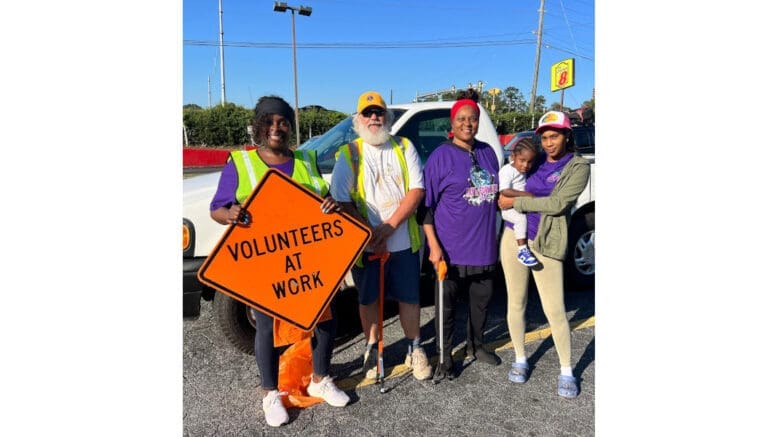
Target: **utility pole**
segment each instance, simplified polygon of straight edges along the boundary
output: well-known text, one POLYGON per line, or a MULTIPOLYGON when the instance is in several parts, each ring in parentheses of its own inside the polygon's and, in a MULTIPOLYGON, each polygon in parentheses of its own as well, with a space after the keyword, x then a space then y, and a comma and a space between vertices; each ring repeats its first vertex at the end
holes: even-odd
POLYGON ((208 108, 212 107, 211 102, 211 77, 209 73, 208 78, 208 94, 207 92, 208 98, 208 108))
POLYGON ((542 37, 542 33, 544 12, 544 4, 545 0, 540 0, 539 21, 537 36, 537 43, 536 52, 534 73, 530 105, 530 111, 532 115, 532 121, 531 126, 534 130, 534 117, 536 94, 540 57, 542 37))
POLYGON ((222 4, 222 0, 219 0, 219 42, 220 50, 221 72, 221 103, 223 107, 225 104, 225 75, 224 58, 223 35, 224 35, 223 30, 222 19, 223 15, 222 4))

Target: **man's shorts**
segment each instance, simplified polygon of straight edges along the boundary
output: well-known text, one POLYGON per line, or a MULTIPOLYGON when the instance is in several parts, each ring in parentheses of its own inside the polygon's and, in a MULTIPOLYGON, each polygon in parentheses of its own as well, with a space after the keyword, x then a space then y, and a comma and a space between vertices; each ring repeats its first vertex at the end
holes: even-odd
MULTIPOLYGON (((396 252, 391 252, 389 257, 384 266, 384 299, 391 299, 399 302, 411 304, 419 304, 420 282, 420 268, 419 251, 413 253, 410 248, 396 252)), ((380 259, 369 261, 368 257, 373 254, 365 252, 362 256, 363 268, 354 265, 352 272, 353 278, 359 294, 359 304, 368 305, 377 301, 379 292, 380 259)))

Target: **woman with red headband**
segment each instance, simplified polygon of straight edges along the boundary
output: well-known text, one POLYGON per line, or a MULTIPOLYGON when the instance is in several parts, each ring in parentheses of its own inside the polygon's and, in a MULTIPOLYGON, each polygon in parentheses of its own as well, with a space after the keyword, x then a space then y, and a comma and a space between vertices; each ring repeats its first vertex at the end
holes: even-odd
POLYGON ((451 139, 439 145, 430 155, 424 168, 426 211, 419 215, 423 220, 423 226, 429 248, 429 259, 435 267, 441 260, 448 264, 447 277, 443 282, 442 303, 437 292, 435 298, 438 318, 442 313, 442 334, 440 330, 440 319, 436 321, 438 349, 442 351, 435 380, 454 377, 452 354, 452 347, 456 300, 459 295, 469 301, 469 313, 467 331, 467 353, 478 361, 497 366, 501 362, 497 355, 483 348, 483 337, 488 305, 491 299, 497 262, 496 228, 499 160, 490 145, 476 139, 480 113, 477 91, 471 90, 461 91, 451 111, 451 139))

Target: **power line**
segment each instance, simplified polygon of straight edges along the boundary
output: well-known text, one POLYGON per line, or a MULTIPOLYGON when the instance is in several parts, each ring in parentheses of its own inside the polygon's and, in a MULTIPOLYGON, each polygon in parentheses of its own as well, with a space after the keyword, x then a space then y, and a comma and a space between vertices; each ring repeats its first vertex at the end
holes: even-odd
POLYGON ((572 41, 573 47, 575 51, 577 51, 577 47, 569 22, 564 6, 563 0, 559 0, 566 25, 570 38, 572 41))
POLYGON ((578 53, 557 47, 546 44, 543 44, 545 48, 552 49, 567 53, 580 58, 588 60, 593 62, 594 61, 592 58, 582 55, 578 53))
MULTIPOLYGON (((535 41, 531 39, 515 39, 510 40, 468 41, 438 42, 408 42, 404 43, 398 42, 346 43, 298 43, 297 48, 322 49, 388 49, 411 48, 446 48, 469 47, 497 46, 521 45, 534 43, 535 41)), ((223 45, 229 47, 260 48, 281 48, 286 49, 292 46, 288 43, 263 42, 244 42, 236 41, 230 42, 224 41, 223 45)), ((210 46, 219 45, 218 41, 198 40, 184 40, 182 44, 193 46, 210 46)))
POLYGON ((543 40, 545 40, 551 44, 555 44, 561 47, 565 47, 569 50, 581 53, 588 53, 587 57, 588 56, 592 56, 591 54, 594 50, 594 46, 591 44, 575 44, 575 48, 571 49, 567 47, 568 43, 568 40, 561 37, 556 36, 555 34, 544 29, 543 34, 543 40))

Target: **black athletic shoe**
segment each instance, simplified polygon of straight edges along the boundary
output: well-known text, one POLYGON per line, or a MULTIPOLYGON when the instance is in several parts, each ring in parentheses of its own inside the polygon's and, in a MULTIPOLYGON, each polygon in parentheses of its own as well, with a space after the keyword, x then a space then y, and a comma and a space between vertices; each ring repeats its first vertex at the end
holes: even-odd
POLYGON ((495 353, 486 351, 486 350, 481 348, 476 350, 475 354, 476 360, 494 366, 501 364, 501 360, 495 353))
POLYGON ((455 377, 453 369, 453 363, 451 357, 438 364, 435 371, 432 379, 434 383, 438 383, 444 379, 453 380, 455 377))

